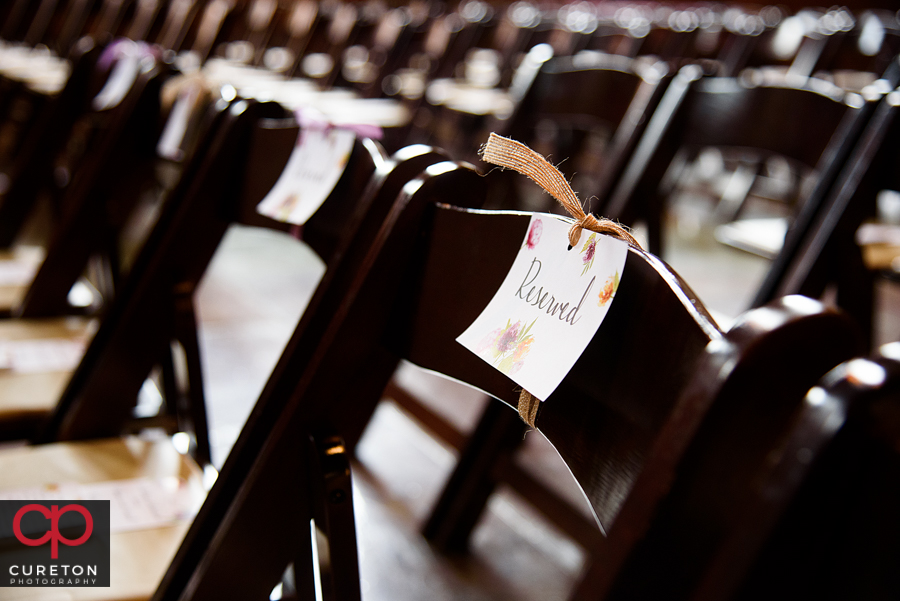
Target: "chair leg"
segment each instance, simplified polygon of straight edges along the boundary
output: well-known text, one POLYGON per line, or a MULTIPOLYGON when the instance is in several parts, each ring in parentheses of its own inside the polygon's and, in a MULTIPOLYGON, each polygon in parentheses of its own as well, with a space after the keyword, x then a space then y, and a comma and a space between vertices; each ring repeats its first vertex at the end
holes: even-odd
POLYGON ((229 473, 227 462, 209 496, 217 500, 214 506, 202 508, 189 535, 199 536, 188 548, 180 549, 170 569, 153 598, 157 601, 176 601, 189 598, 195 601, 218 601, 224 599, 265 599, 284 575, 286 567, 294 562, 297 597, 304 601, 314 601, 316 597, 313 581, 312 554, 310 548, 310 521, 313 517, 309 484, 309 442, 303 424, 289 423, 275 433, 253 460, 253 465, 246 477, 239 473, 229 473), (219 488, 235 491, 226 498, 220 497, 219 488), (198 525, 201 532, 193 532, 198 525))
POLYGON ((736 220, 744 207, 754 183, 764 164, 760 161, 746 161, 742 160, 735 171, 731 176, 727 185, 715 210, 715 223, 726 223, 736 220))
POLYGON ((208 423, 203 386, 197 324, 192 291, 175 292, 175 336, 184 349, 188 377, 186 403, 186 418, 195 437, 196 448, 195 455, 198 462, 202 465, 211 463, 211 454, 208 423))
POLYGON ((849 314, 856 320, 865 339, 866 348, 870 348, 874 342, 874 332, 875 274, 866 267, 860 249, 853 241, 842 245, 839 256, 837 305, 849 314))
POLYGON ((341 437, 334 435, 310 436, 310 476, 313 489, 313 511, 315 526, 310 536, 316 536, 318 530, 322 534, 317 545, 323 599, 334 601, 359 601, 361 593, 359 575, 357 543, 353 507, 349 453, 341 437))
POLYGON ((450 553, 464 552, 467 547, 470 535, 483 511, 490 495, 496 487, 495 468, 517 448, 522 442, 526 428, 516 413, 500 403, 493 401, 488 403, 476 429, 463 449, 456 467, 423 529, 423 535, 442 551, 450 553))

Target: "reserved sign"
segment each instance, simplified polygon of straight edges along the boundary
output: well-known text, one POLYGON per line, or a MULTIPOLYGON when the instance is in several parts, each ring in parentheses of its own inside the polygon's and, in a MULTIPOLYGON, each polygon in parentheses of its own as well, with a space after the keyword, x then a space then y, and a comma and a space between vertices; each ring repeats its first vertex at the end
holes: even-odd
POLYGON ((574 365, 602 323, 615 296, 625 264, 628 243, 615 238, 583 229, 577 245, 569 247, 568 234, 573 220, 549 214, 535 214, 532 218, 523 244, 504 282, 483 312, 456 340, 539 399, 544 400, 552 393, 574 365))
POLYGON ((276 220, 302 226, 316 212, 333 190, 345 169, 357 135, 349 129, 332 128, 328 129, 302 129, 295 147, 283 172, 271 190, 256 208, 259 213, 276 220))

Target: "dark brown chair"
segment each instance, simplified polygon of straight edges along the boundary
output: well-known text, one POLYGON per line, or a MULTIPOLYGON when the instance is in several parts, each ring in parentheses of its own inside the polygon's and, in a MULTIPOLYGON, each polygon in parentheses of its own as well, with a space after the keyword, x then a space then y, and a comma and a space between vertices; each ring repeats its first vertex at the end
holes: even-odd
MULTIPOLYGON (((620 174, 668 80, 664 72, 645 67, 626 57, 596 53, 554 58, 544 63, 508 124, 505 135, 517 140, 550 144, 553 158, 574 157, 559 167, 569 174, 588 171, 589 175, 574 182, 591 204, 599 204, 620 174), (578 164, 588 136, 603 137, 608 143, 597 165, 578 164), (555 130, 556 136, 546 141, 538 132, 543 129, 555 130)), ((583 518, 551 489, 535 481, 508 459, 523 439, 523 425, 494 403, 488 405, 478 427, 472 432, 463 432, 450 424, 404 387, 392 382, 384 393, 441 439, 457 447, 472 461, 491 471, 478 477, 489 479, 476 486, 481 491, 464 501, 455 498, 462 483, 449 485, 424 529, 424 533, 437 547, 447 551, 458 551, 466 546, 468 537, 496 484, 511 483, 531 502, 553 519, 569 534, 585 543, 597 534, 583 518), (469 434, 473 449, 484 444, 500 445, 479 459, 465 451, 469 434), (448 513, 464 512, 452 518, 448 513)), ((513 171, 494 174, 490 181, 488 206, 519 209, 532 208, 535 202, 525 203, 523 197, 533 197, 538 188, 513 171)), ((555 202, 542 192, 540 202, 555 202)), ((459 468, 465 472, 479 467, 459 468)))
MULTIPOLYGON (((268 385, 282 394, 255 409, 211 493, 155 599, 214 599, 226 594, 267 595, 291 561, 300 597, 311 598, 314 578, 308 534, 310 518, 329 538, 327 568, 322 578, 326 597, 359 598, 348 467, 341 457, 356 440, 400 358, 476 387, 513 406, 519 393, 508 378, 454 341, 495 293, 525 237, 530 215, 468 211, 441 203, 454 199, 470 199, 484 182, 471 171, 439 163, 405 188, 361 268, 357 269, 336 314, 323 304, 327 323, 292 340, 289 349, 304 361, 282 361, 268 385)), ((567 378, 539 408, 536 427, 554 444, 585 492, 600 525, 614 529, 644 471, 655 465, 657 446, 668 432, 690 437, 678 427, 682 419, 702 420, 708 406, 694 408, 686 394, 701 358, 733 360, 743 372, 758 374, 754 349, 780 347, 779 364, 797 367, 797 380, 816 378, 853 352, 854 331, 847 320, 804 298, 760 311, 730 335, 723 335, 674 273, 653 256, 631 248, 611 312, 567 378)))
MULTIPOLYGON (((794 162, 808 178, 795 188, 795 199, 788 196, 787 214, 792 232, 805 232, 874 108, 857 96, 850 99, 853 105, 847 103, 843 91, 829 84, 811 79, 799 87, 786 83, 771 85, 750 83, 734 78, 702 77, 699 68, 691 66, 682 69, 669 85, 610 201, 597 212, 627 223, 642 221, 647 224, 650 250, 664 252, 662 225, 670 194, 677 189, 679 169, 703 147, 733 148, 756 170, 769 156, 780 156, 794 162)), ((740 215, 746 195, 733 195, 720 202, 716 210, 722 221, 733 221, 740 215)), ((758 242, 735 239, 733 244, 767 253, 758 242)), ((792 253, 793 249, 784 247, 774 252, 792 253)))
POLYGON ((883 348, 869 360, 857 359, 844 363, 828 374, 807 396, 792 425, 789 436, 779 444, 783 451, 775 464, 766 465, 765 479, 755 487, 754 495, 740 508, 744 518, 705 573, 700 592, 721 590, 736 599, 747 599, 786 594, 795 599, 891 599, 900 593, 893 569, 898 559, 897 543, 900 527, 894 510, 898 500, 898 434, 897 409, 900 371, 896 343, 883 348))
POLYGON ((757 294, 754 304, 763 304, 776 295, 798 293, 816 298, 822 295, 827 285, 837 284, 836 304, 858 320, 870 343, 874 335, 875 278, 877 270, 886 267, 886 261, 868 267, 861 248, 856 239, 856 233, 863 221, 876 215, 876 196, 880 190, 900 188, 897 176, 897 140, 900 124, 896 116, 900 99, 895 91, 882 100, 835 185, 806 234, 793 243, 798 251, 792 256, 779 256, 757 294))
POLYGON ((624 57, 599 53, 584 53, 578 56, 553 58, 543 64, 507 123, 503 124, 503 135, 532 145, 542 154, 558 161, 565 159, 559 168, 570 177, 574 177, 573 187, 592 204, 601 204, 615 185, 669 80, 666 66, 662 63, 647 64, 624 57))
MULTIPOLYGON (((162 124, 161 89, 167 72, 150 59, 144 67, 134 66, 138 71, 134 84, 115 106, 99 110, 91 109, 79 119, 80 126, 69 141, 71 147, 90 148, 90 152, 68 152, 55 160, 55 165, 69 170, 71 180, 57 200, 57 220, 52 224, 45 258, 21 299, 10 311, 14 316, 26 318, 56 316, 79 311, 68 302, 67 295, 92 261, 102 257, 109 276, 96 283, 98 297, 89 309, 97 310, 110 300, 123 269, 117 250, 121 231, 140 199, 136 190, 145 189, 152 177, 156 144, 162 124)), ((31 198, 31 206, 25 206, 29 199, 20 196, 5 198, 6 202, 21 202, 20 219, 35 209, 37 198, 31 198)))
POLYGON ((895 347, 890 345, 870 360, 859 358, 844 362, 826 375, 807 393, 778 406, 779 419, 754 419, 748 408, 726 403, 711 412, 686 453, 668 498, 659 506, 651 524, 639 537, 634 551, 611 589, 608 599, 635 598, 747 599, 772 598, 811 599, 891 599, 899 592, 892 568, 898 556, 896 537, 900 526, 893 510, 898 498, 897 408, 900 366, 892 357, 895 347))
MULTIPOLYGON (((39 441, 93 438, 118 434, 127 425, 136 394, 153 366, 165 358, 170 340, 178 340, 188 356, 188 413, 176 406, 178 395, 167 393, 168 413, 195 424, 201 450, 205 447, 202 385, 192 293, 228 226, 236 222, 294 232, 293 226, 263 217, 254 210, 280 174, 299 134, 293 119, 286 119, 280 106, 240 103, 222 117, 226 122, 205 149, 197 152, 203 158, 200 167, 188 167, 188 178, 174 192, 94 338, 42 434, 39 441), (265 118, 282 117, 278 123, 265 118)), ((412 147, 388 161, 377 144, 369 140, 358 140, 345 170, 329 199, 302 228, 302 238, 329 264, 338 257, 344 240, 369 222, 363 219, 397 192, 399 186, 428 164, 443 157, 427 147, 412 147), (370 176, 377 168, 380 175, 370 183, 370 176)))

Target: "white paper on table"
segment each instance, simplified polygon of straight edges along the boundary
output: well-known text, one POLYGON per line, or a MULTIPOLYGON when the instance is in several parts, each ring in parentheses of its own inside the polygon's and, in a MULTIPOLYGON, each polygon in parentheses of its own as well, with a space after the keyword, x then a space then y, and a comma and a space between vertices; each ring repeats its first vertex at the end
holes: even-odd
POLYGON ((572 221, 555 215, 535 214, 532 218, 523 244, 506 278, 491 301, 469 328, 458 337, 457 341, 502 372, 537 398, 545 401, 567 375, 591 340, 608 312, 622 275, 627 254, 627 244, 615 238, 583 230, 578 244, 568 251, 568 234, 572 221))
POLYGON ((59 371, 69 371, 76 368, 84 354, 87 342, 83 340, 60 338, 49 338, 45 339, 9 340, 0 340, 0 369, 8 369, 20 373, 35 373, 59 371))
POLYGON ((314 214, 333 190, 345 168, 355 139, 354 132, 343 129, 333 128, 328 130, 308 129, 302 130, 298 141, 281 175, 271 190, 256 208, 258 213, 279 221, 301 226, 314 214))
POLYGON ((9 260, 0 260, 0 286, 18 286, 30 284, 34 278, 38 268, 38 264, 32 261, 25 261, 17 259, 11 259, 9 260))
POLYGON ((84 484, 68 483, 0 491, 0 500, 30 500, 41 501, 64 500, 110 500, 110 533, 144 530, 170 525, 193 517, 198 509, 202 496, 193 491, 185 480, 172 476, 164 478, 137 478, 84 484))

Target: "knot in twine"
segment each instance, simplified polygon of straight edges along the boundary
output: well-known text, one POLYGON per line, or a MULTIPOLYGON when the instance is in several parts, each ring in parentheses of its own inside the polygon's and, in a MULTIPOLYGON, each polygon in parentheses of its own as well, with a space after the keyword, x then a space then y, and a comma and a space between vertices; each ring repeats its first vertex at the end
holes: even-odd
MULTIPOLYGON (((505 168, 509 168, 527 176, 563 205, 575 220, 568 233, 569 244, 572 248, 577 245, 583 229, 612 236, 627 242, 630 246, 640 249, 638 242, 624 227, 606 218, 598 218, 585 212, 579 199, 561 172, 542 156, 522 143, 491 133, 488 142, 479 150, 483 161, 505 168)), ((534 429, 540 401, 523 388, 520 394, 518 405, 519 414, 524 422, 534 429)))

